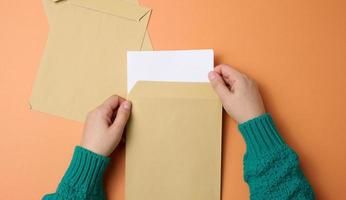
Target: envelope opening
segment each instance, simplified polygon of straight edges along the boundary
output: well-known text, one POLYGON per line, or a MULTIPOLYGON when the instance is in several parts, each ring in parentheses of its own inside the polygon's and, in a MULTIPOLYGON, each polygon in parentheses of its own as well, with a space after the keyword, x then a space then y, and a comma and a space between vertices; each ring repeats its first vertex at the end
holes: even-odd
POLYGON ((130 99, 157 98, 179 98, 192 99, 196 98, 201 99, 210 99, 214 100, 218 98, 216 94, 209 83, 187 82, 172 82, 150 81, 138 81, 132 89, 128 95, 129 100, 130 99))
POLYGON ((126 2, 127 1, 102 0, 69 0, 69 1, 72 5, 104 13, 124 18, 138 22, 145 16, 151 12, 151 9, 126 2))

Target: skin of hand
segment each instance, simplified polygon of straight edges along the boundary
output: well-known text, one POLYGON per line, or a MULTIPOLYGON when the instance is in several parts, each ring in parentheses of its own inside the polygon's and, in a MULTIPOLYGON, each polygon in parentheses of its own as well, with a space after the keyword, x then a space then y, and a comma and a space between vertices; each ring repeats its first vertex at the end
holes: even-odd
POLYGON ((120 97, 115 95, 109 97, 105 102, 90 112, 88 113, 85 125, 82 139, 81 146, 95 153, 105 156, 109 156, 117 146, 121 140, 126 124, 130 116, 131 110, 131 103, 120 97))
POLYGON ((257 86, 254 80, 248 77, 232 67, 224 64, 222 64, 215 67, 213 71, 209 72, 208 76, 211 84, 213 88, 219 97, 222 103, 224 108, 229 115, 239 123, 242 123, 259 116, 265 113, 265 110, 262 98, 257 86))

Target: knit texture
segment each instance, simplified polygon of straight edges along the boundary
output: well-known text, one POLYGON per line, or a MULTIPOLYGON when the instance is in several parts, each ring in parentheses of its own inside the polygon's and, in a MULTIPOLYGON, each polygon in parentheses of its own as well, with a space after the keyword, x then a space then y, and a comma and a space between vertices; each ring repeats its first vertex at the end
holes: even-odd
MULTIPOLYGON (((246 142, 247 148, 244 158, 244 180, 248 183, 250 190, 250 200, 306 200, 315 199, 313 191, 307 180, 301 171, 297 154, 285 144, 274 125, 273 121, 269 114, 265 114, 239 125, 239 128, 246 142)), ((76 147, 69 167, 59 185, 57 191, 53 194, 46 195, 43 199, 48 200, 102 200, 106 199, 103 187, 103 174, 109 162, 109 158, 94 153, 81 147, 76 147)))
POLYGON ((286 145, 275 127, 273 120, 269 114, 262 115, 239 125, 239 129, 243 136, 247 147, 244 157, 244 180, 248 183, 250 190, 250 199, 253 200, 297 200, 315 199, 313 191, 307 180, 303 174, 299 166, 299 162, 297 154, 290 148, 286 145))
POLYGON ((107 199, 103 188, 103 175, 106 168, 109 162, 109 158, 97 154, 84 148, 77 146, 75 149, 72 160, 70 164, 55 193, 44 196, 43 200, 102 200, 107 199))

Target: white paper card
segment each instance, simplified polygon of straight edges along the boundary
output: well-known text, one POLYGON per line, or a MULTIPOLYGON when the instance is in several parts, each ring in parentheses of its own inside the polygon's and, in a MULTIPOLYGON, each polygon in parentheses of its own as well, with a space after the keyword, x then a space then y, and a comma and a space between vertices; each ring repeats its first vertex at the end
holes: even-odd
POLYGON ((213 71, 214 61, 214 53, 212 49, 205 50, 188 50, 166 51, 127 51, 127 92, 129 93, 137 81, 143 80, 144 81, 157 81, 180 82, 208 82, 208 72, 213 71))

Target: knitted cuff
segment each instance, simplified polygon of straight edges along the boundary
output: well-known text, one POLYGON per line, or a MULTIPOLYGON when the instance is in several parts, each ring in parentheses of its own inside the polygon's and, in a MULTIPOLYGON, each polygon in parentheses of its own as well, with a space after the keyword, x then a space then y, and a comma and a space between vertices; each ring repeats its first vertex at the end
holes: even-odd
POLYGON ((106 168, 110 160, 110 158, 97 154, 80 146, 76 146, 74 152, 73 157, 69 166, 59 186, 58 191, 61 189, 63 190, 67 188, 78 188, 85 191, 89 191, 98 183, 103 180, 103 175, 106 168))
POLYGON ((273 151, 281 147, 285 144, 283 140, 279 134, 270 115, 267 113, 260 116, 238 125, 238 127, 245 141, 247 147, 246 154, 249 156, 259 156, 271 151, 273 151))

